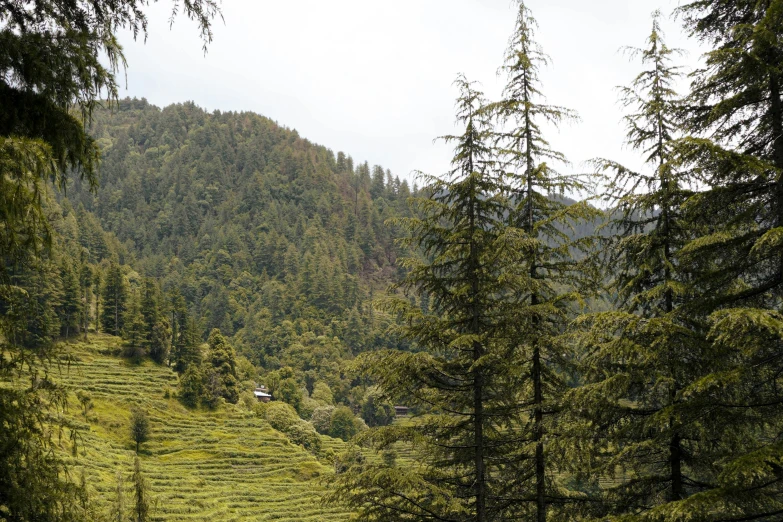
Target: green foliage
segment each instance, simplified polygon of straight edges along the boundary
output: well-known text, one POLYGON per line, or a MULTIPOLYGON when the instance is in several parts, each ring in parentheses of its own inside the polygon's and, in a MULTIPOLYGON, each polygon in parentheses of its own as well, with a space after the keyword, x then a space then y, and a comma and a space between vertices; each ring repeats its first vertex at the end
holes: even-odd
POLYGON ((144 328, 144 342, 148 355, 156 362, 161 364, 168 361, 170 340, 170 329, 168 321, 162 316, 159 301, 159 292, 154 280, 148 278, 144 280, 144 285, 141 291, 140 311, 143 318, 144 328))
POLYGON ((227 402, 234 404, 238 403, 239 397, 238 382, 236 372, 236 366, 235 353, 233 348, 222 335, 218 329, 213 329, 209 336, 208 343, 209 348, 207 360, 207 364, 210 366, 206 373, 211 382, 216 379, 220 382, 216 384, 210 382, 206 388, 210 390, 213 397, 220 396, 226 399, 227 402))
POLYGON ((112 262, 103 280, 104 284, 102 292, 101 327, 103 331, 119 337, 125 326, 125 318, 129 300, 127 283, 119 265, 112 262))
POLYGON ((83 414, 86 419, 90 410, 94 406, 91 395, 87 392, 83 390, 78 390, 76 393, 77 399, 81 405, 83 414))
POLYGON ((133 522, 149 522, 150 518, 150 509, 149 488, 146 480, 143 475, 138 455, 134 460, 133 482, 134 494, 133 522))
POLYGON ((188 366, 186 371, 180 376, 179 383, 179 397, 186 406, 193 407, 198 406, 203 393, 203 385, 204 377, 197 365, 193 364, 188 366))
POLYGON ((330 405, 328 406, 322 406, 314 409, 310 419, 311 423, 318 433, 325 434, 330 434, 332 415, 336 407, 330 405))
POLYGON ((332 411, 330 422, 329 435, 333 437, 348 441, 361 431, 361 425, 350 409, 345 406, 338 406, 332 411))
POLYGON ((324 405, 332 405, 334 401, 333 395, 331 389, 327 383, 319 381, 314 384, 313 391, 310 396, 314 400, 318 401, 324 405))
POLYGON ((285 403, 278 401, 272 401, 267 407, 265 412, 266 418, 272 427, 281 432, 285 432, 292 426, 298 423, 300 419, 293 407, 285 403))
POLYGON ((130 432, 131 438, 134 442, 136 447, 136 453, 138 454, 141 444, 148 441, 150 434, 149 419, 146 412, 137 407, 131 408, 130 427, 130 432))
POLYGON ((682 168, 676 140, 680 132, 675 120, 681 103, 673 87, 679 71, 671 62, 678 51, 665 46, 657 12, 653 18, 653 27, 644 49, 630 49, 645 67, 630 87, 622 89, 623 104, 635 111, 626 117, 629 145, 643 153, 650 172, 635 172, 609 160, 596 160, 597 167, 614 172, 606 197, 615 203, 612 226, 615 234, 606 241, 606 264, 617 301, 617 309, 581 318, 578 324, 585 329, 579 342, 586 356, 582 373, 587 385, 571 392, 568 401, 583 419, 577 437, 585 438, 597 421, 602 427, 592 452, 584 452, 581 466, 588 462, 593 476, 581 475, 597 484, 598 476, 618 476, 612 486, 603 490, 604 504, 594 503, 597 514, 639 515, 705 490, 715 481, 713 465, 727 449, 720 437, 719 415, 704 395, 685 392, 711 368, 720 366, 720 354, 709 348, 705 316, 694 311, 693 298, 699 290, 682 260, 682 249, 700 230, 684 215, 683 206, 692 193, 686 188, 691 178, 682 168), (704 440, 704 432, 713 432, 709 441, 704 440))
MULTIPOLYGON (((0 432, 0 444, 4 449, 0 454, 0 496, 3 500, 0 509, 0 517, 10 520, 29 521, 74 522, 90 518, 84 507, 87 493, 84 488, 67 479, 65 462, 53 454, 58 442, 52 439, 52 432, 44 427, 46 423, 57 420, 48 415, 65 404, 65 391, 47 379, 38 378, 31 386, 15 389, 0 387, 0 418, 3 428, 0 432)), ((58 421, 64 429, 69 425, 62 419, 58 421)))
POLYGON ((363 402, 361 412, 362 417, 369 427, 385 426, 391 424, 396 415, 394 405, 383 397, 382 393, 376 388, 371 388, 367 393, 363 402))
POLYGON ((294 378, 290 377, 280 381, 274 392, 274 398, 287 403, 294 407, 298 412, 301 408, 303 396, 300 386, 294 378))
POLYGON ((319 453, 321 450, 321 440, 314 428, 313 425, 301 419, 291 405, 279 401, 275 401, 268 404, 265 409, 265 415, 267 420, 273 428, 286 434, 293 443, 302 445, 306 449, 314 453, 319 453))

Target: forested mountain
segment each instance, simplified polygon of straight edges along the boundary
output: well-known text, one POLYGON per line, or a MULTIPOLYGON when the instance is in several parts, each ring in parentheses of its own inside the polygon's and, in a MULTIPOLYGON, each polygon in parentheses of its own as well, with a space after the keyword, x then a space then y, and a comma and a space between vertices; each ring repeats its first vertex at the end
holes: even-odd
MULTIPOLYGON (((711 48, 686 92, 678 92, 678 50, 667 47, 657 11, 643 46, 629 50, 640 71, 621 92, 628 146, 640 155, 646 168, 635 173, 611 158, 595 158, 593 174, 565 173, 566 157, 547 142, 548 133, 577 114, 545 100, 541 70, 550 61, 536 40, 537 22, 523 0, 502 65, 508 83, 494 101, 464 75, 457 76, 456 134, 442 138, 454 146, 453 160, 419 190, 384 169, 308 142, 293 131, 255 113, 209 113, 188 102, 159 109, 142 100, 118 100, 117 73, 124 61, 115 30, 147 35, 143 1, 0 2, 0 521, 153 520, 155 490, 164 495, 166 519, 334 519, 349 511, 353 520, 487 522, 506 520, 664 522, 783 521, 783 0, 698 0, 676 9, 685 29, 711 48), (564 196, 585 193, 610 203, 607 214, 564 196), (323 499, 306 482, 327 474, 323 499), (395 403, 412 416, 396 420, 395 403)), ((172 6, 196 21, 206 47, 219 6, 212 0, 189 0, 172 6)))
POLYGON ((191 314, 200 319, 202 333, 217 328, 233 338, 238 349, 256 363, 270 369, 291 363, 286 350, 297 340, 330 344, 332 351, 348 354, 374 347, 394 347, 396 342, 385 334, 387 318, 375 315, 369 301, 399 273, 395 263, 400 251, 393 241, 394 229, 384 226, 384 220, 406 214, 410 185, 381 167, 355 162, 351 157, 314 144, 270 120, 252 113, 208 113, 189 102, 160 109, 142 100, 123 99, 115 110, 95 111, 91 131, 101 148, 100 190, 94 195, 77 179, 66 193, 76 212, 92 217, 118 238, 134 267, 145 276, 156 278, 166 294, 176 290, 184 296, 191 314))

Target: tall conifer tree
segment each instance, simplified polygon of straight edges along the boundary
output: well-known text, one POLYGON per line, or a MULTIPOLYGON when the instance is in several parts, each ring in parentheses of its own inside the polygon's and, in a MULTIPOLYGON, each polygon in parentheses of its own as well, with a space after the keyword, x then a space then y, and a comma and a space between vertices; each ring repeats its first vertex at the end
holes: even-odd
POLYGON ((683 247, 698 231, 684 214, 683 205, 691 197, 689 172, 682 170, 678 139, 681 131, 675 119, 682 104, 674 86, 680 73, 671 60, 680 52, 664 44, 657 11, 653 17, 653 27, 645 48, 629 48, 632 57, 639 57, 644 68, 629 87, 621 88, 622 103, 633 112, 626 116, 627 144, 644 155, 645 170, 637 173, 611 160, 595 160, 599 169, 612 174, 605 196, 614 204, 610 238, 605 251, 612 292, 616 295, 617 310, 584 317, 579 321, 585 329, 581 340, 586 356, 583 372, 587 384, 572 394, 570 400, 585 422, 584 438, 595 442, 593 457, 600 456, 597 467, 589 471, 615 478, 612 486, 605 489, 602 513, 646 520, 668 519, 683 510, 683 499, 710 488, 715 478, 713 464, 723 446, 710 428, 719 428, 704 395, 691 393, 712 365, 718 362, 708 346, 706 316, 694 311, 693 303, 701 290, 680 260, 683 247))
MULTIPOLYGON (((574 256, 587 249, 590 239, 573 241, 573 224, 596 216, 600 213, 583 203, 568 206, 560 196, 577 194, 586 188, 580 176, 560 174, 552 166, 567 163, 566 157, 551 147, 541 127, 546 124, 557 126, 577 118, 576 114, 565 108, 545 103, 538 71, 549 60, 534 39, 535 20, 524 2, 519 2, 517 21, 501 71, 508 76, 501 100, 486 107, 499 121, 495 134, 499 157, 505 168, 509 199, 508 226, 519 235, 521 248, 513 260, 514 268, 506 267, 506 280, 516 279, 503 290, 513 292, 513 298, 502 310, 508 326, 506 334, 514 349, 511 362, 518 375, 513 386, 516 411, 511 412, 507 421, 513 427, 520 443, 505 468, 503 497, 510 499, 504 518, 530 517, 540 522, 545 521, 552 505, 562 505, 573 497, 559 478, 564 467, 563 457, 572 458, 568 445, 557 442, 562 396, 570 379, 573 357, 569 349, 556 340, 564 330, 581 297, 579 291, 589 288, 594 278, 587 262, 578 262, 574 256)), ((554 520, 565 515, 553 512, 554 520)))
POLYGON ((428 177, 427 197, 415 200, 419 217, 394 222, 409 232, 405 244, 422 251, 424 258, 409 258, 403 263, 410 272, 397 289, 403 292, 427 292, 433 304, 427 313, 406 297, 390 297, 385 306, 403 317, 402 334, 422 348, 420 352, 381 351, 365 355, 366 370, 388 395, 400 398, 426 412, 409 424, 371 429, 363 440, 380 448, 399 440, 411 442, 421 459, 422 468, 404 468, 357 460, 335 477, 329 500, 347 503, 359 511, 360 520, 423 520, 486 521, 499 519, 503 510, 498 471, 504 455, 512 450, 513 433, 503 430, 509 393, 506 361, 497 321, 504 295, 501 279, 504 254, 510 250, 503 241, 505 202, 497 173, 493 170, 489 120, 483 110, 483 96, 462 76, 456 81, 460 89, 457 120, 464 128, 463 134, 445 138, 456 144, 452 168, 444 180, 428 177))
POLYGON ((105 276, 102 293, 101 325, 104 332, 117 336, 120 336, 125 326, 125 316, 128 305, 128 290, 122 270, 118 264, 112 262, 105 276))
POLYGON ((694 73, 685 124, 698 137, 684 141, 682 148, 691 169, 707 189, 687 203, 692 217, 710 233, 684 247, 683 261, 691 266, 704 292, 699 304, 704 313, 711 313, 712 352, 724 354, 724 365, 714 367, 694 391, 710 397, 714 410, 725 410, 723 436, 732 446, 732 458, 717 462, 720 472, 713 491, 693 496, 688 508, 706 520, 783 520, 783 442, 783 394, 781 390, 783 366, 783 150, 783 2, 775 0, 729 2, 708 0, 686 3, 679 11, 692 34, 713 48, 705 56, 707 65, 694 73))

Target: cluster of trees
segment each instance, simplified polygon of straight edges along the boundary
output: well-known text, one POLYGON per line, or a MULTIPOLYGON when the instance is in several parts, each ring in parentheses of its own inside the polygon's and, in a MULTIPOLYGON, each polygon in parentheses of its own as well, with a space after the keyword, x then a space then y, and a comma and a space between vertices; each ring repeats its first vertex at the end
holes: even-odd
POLYGON ((384 348, 408 349, 408 342, 389 332, 396 319, 374 308, 371 301, 402 273, 395 263, 404 250, 392 240, 398 232, 384 224, 388 219, 410 215, 406 201, 416 190, 384 168, 354 161, 349 155, 312 144, 270 120, 251 113, 208 113, 189 103, 159 109, 142 100, 120 100, 114 111, 95 109, 89 131, 101 146, 100 192, 90 192, 88 184, 75 179, 60 200, 83 211, 93 225, 108 230, 117 246, 125 252, 127 267, 120 267, 130 288, 137 273, 145 275, 134 290, 122 290, 123 280, 116 273, 101 300, 103 330, 124 337, 130 354, 149 355, 159 362, 170 362, 181 377, 180 395, 188 405, 215 404, 217 395, 235 403, 237 394, 207 393, 216 390, 201 343, 206 333, 217 327, 239 354, 271 375, 262 378, 272 383, 285 367, 293 372, 284 390, 276 393, 307 419, 314 405, 301 412, 299 405, 317 381, 328 385, 336 403, 360 411, 368 383, 345 370, 346 362, 362 351, 384 348), (145 312, 154 302, 158 312, 145 312))
POLYGON ((202 318, 205 332, 217 327, 254 363, 273 369, 287 365, 280 357, 291 343, 290 330, 340 338, 349 354, 373 347, 395 347, 395 340, 385 334, 386 318, 376 317, 370 301, 399 273, 394 264, 400 249, 393 243, 394 230, 384 226, 384 220, 408 213, 405 202, 413 189, 381 167, 355 163, 351 157, 311 143, 270 120, 251 113, 208 113, 190 103, 161 109, 136 99, 120 101, 116 111, 94 111, 90 132, 102 146, 101 190, 93 195, 82 182, 75 180, 67 195, 74 205, 83 205, 134 254, 138 271, 159 280, 165 292, 176 288, 194 316, 202 318), (285 320, 295 325, 290 329, 280 328, 285 320))
MULTIPOLYGON (((222 399, 235 405, 239 400, 240 394, 240 382, 238 376, 236 355, 233 347, 221 333, 218 329, 213 329, 208 338, 206 354, 202 357, 198 344, 192 358, 177 366, 182 369, 179 382, 180 399, 188 406, 194 407, 201 404, 214 409, 222 399)), ((251 374, 255 373, 251 368, 251 374)))
MULTIPOLYGON (((110 257, 102 248, 113 246, 96 228, 94 218, 79 215, 78 224, 67 206, 48 204, 51 184, 63 190, 74 175, 91 188, 97 187, 98 144, 85 130, 85 122, 101 97, 117 98, 116 72, 125 61, 115 33, 123 27, 135 35, 146 34, 145 3, 136 0, 63 3, 43 0, 33 3, 5 1, 0 8, 0 240, 0 400, 0 510, 5 520, 61 522, 102 519, 91 507, 84 482, 73 481, 64 462, 58 456, 54 434, 71 434, 75 449, 77 427, 60 414, 66 407, 67 392, 50 379, 50 362, 60 360, 52 339, 86 330, 89 317, 87 291, 95 287, 93 266, 110 257), (83 237, 91 253, 82 252, 80 243, 62 239, 62 232, 74 231, 74 225, 85 227, 83 237)), ((172 16, 179 11, 197 22, 205 43, 211 40, 210 22, 218 11, 214 0, 188 0, 182 5, 175 1, 172 16)), ((140 511, 137 520, 148 520, 140 511)))
POLYGON ((646 46, 631 51, 644 67, 623 94, 629 145, 644 155, 645 168, 639 173, 609 159, 595 159, 602 195, 612 206, 604 233, 578 239, 574 224, 595 219, 594 210, 583 204, 568 205, 554 195, 582 191, 589 179, 559 174, 553 167, 566 159, 548 144, 543 131, 572 117, 570 110, 545 104, 537 71, 548 60, 533 40, 534 19, 522 2, 503 68, 509 80, 499 102, 486 101, 474 85, 461 77, 457 119, 464 133, 445 138, 456 145, 451 171, 428 182, 411 218, 397 220, 415 254, 402 261, 408 272, 382 305, 402 319, 399 332, 417 346, 417 351, 384 350, 360 355, 359 362, 386 397, 411 400, 421 412, 413 423, 368 429, 358 439, 379 451, 403 441, 416 450, 421 466, 405 467, 346 454, 333 477, 328 500, 351 504, 361 520, 537 520, 718 521, 783 520, 783 396, 781 392, 783 365, 783 121, 780 76, 783 72, 783 10, 780 2, 703 0, 677 8, 690 33, 711 46, 705 67, 693 73, 690 93, 678 95, 676 52, 664 43, 656 13, 646 46), (583 306, 589 297, 609 300, 609 310, 592 312, 583 306), (428 295, 430 307, 418 306, 415 295, 428 295))

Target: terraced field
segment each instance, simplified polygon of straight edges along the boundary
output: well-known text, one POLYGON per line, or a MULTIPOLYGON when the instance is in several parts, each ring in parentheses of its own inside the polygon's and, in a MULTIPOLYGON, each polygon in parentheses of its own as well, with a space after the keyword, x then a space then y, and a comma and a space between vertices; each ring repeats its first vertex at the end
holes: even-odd
MULTIPOLYGON (((149 483, 154 505, 153 519, 161 521, 345 521, 351 516, 344 511, 320 504, 321 476, 332 471, 328 459, 319 460, 272 428, 263 420, 243 408, 226 405, 213 412, 188 410, 173 398, 177 377, 170 369, 147 362, 137 365, 113 356, 119 340, 108 336, 92 336, 90 342, 69 344, 68 349, 78 362, 55 373, 55 379, 69 386, 72 392, 83 390, 90 393, 95 406, 84 419, 74 395, 69 415, 82 424, 79 451, 73 462, 77 474, 82 470, 97 504, 107 510, 116 497, 117 474, 122 472, 126 487, 130 486, 135 446, 129 436, 130 407, 136 403, 149 412, 151 437, 140 453, 142 469, 149 483)), ((324 446, 334 451, 342 449, 342 441, 324 437, 324 446)), ((129 490, 125 501, 131 503, 129 490)))

